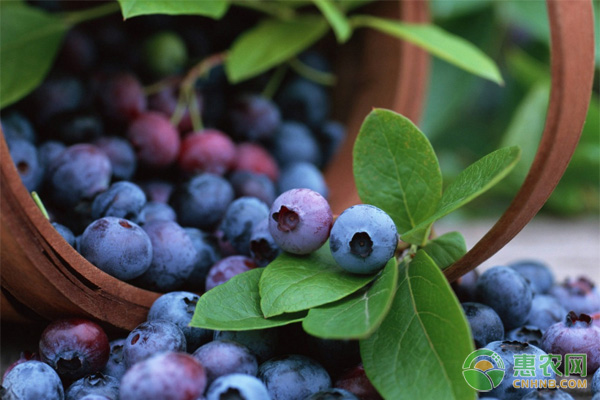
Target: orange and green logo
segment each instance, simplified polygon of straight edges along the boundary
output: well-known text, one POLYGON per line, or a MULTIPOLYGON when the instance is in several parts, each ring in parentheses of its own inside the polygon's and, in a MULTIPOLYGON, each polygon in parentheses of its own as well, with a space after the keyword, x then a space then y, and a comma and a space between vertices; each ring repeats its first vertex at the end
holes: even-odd
POLYGON ((493 351, 483 348, 470 353, 463 363, 463 375, 468 385, 479 391, 486 392, 496 388, 503 380, 505 373, 505 366, 503 361, 499 355, 493 351))

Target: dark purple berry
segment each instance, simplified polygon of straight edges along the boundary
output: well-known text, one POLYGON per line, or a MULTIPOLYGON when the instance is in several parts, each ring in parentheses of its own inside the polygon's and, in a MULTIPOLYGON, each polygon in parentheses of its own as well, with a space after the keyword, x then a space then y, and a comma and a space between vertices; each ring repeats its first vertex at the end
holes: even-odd
POLYGON ((48 133, 53 137, 68 145, 87 142, 91 142, 99 138, 103 133, 103 125, 100 117, 92 113, 78 110, 75 110, 59 114, 52 118, 49 124, 48 133))
POLYGON ((171 164, 176 160, 180 150, 180 140, 179 133, 166 116, 157 112, 146 112, 139 115, 129 126, 127 132, 127 137, 135 150, 138 157, 139 162, 147 166, 154 167, 165 167, 171 164))
POLYGON ((193 174, 203 172, 212 173, 218 175, 223 175, 231 169, 235 163, 236 151, 235 145, 231 139, 222 132, 214 129, 206 129, 188 135, 182 140, 178 163, 181 170, 187 173, 193 174))
POLYGON ((281 123, 281 118, 279 110, 273 102, 259 95, 243 95, 236 99, 230 109, 229 116, 233 135, 244 140, 253 141, 267 140, 271 138, 281 123))
POLYGON ((249 171, 258 174, 263 174, 269 177, 273 182, 277 181, 279 174, 279 169, 275 160, 265 148, 257 144, 251 143, 242 143, 237 146, 236 163, 235 161, 234 170, 239 171, 249 171))
POLYGON ((206 279, 205 290, 207 291, 215 287, 228 281, 232 277, 257 267, 253 260, 244 256, 231 256, 222 259, 212 266, 206 279))
POLYGON ((133 120, 140 116, 146 111, 147 105, 146 97, 142 86, 138 79, 131 73, 121 72, 101 77, 98 83, 98 99, 100 107, 106 117, 110 120, 119 124, 123 124, 133 120))
POLYGON ((255 197, 262 201, 269 206, 272 204, 276 196, 275 185, 265 174, 258 174, 248 171, 235 171, 229 176, 229 180, 234 190, 236 198, 243 197, 255 197))
POLYGON ((382 398, 376 390, 366 375, 363 365, 360 364, 346 371, 342 376, 335 381, 334 387, 343 389, 357 396, 362 400, 382 400, 382 398))
POLYGON ((118 180, 130 180, 134 175, 137 165, 137 159, 133 148, 127 140, 119 137, 103 137, 92 143, 106 153, 111 163, 114 178, 118 180))

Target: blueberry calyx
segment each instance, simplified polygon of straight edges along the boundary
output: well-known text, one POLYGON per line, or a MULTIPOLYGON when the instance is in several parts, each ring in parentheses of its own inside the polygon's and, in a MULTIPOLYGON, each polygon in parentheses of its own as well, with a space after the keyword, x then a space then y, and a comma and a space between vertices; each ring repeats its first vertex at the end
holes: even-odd
POLYGON ((578 317, 577 314, 573 311, 571 311, 567 314, 565 322, 566 326, 570 327, 575 325, 577 322, 581 322, 585 324, 586 326, 590 326, 592 322, 592 318, 589 315, 585 314, 580 314, 578 317))
POLYGON ((373 242, 370 237, 366 232, 356 232, 353 236, 349 244, 351 253, 355 255, 363 258, 367 258, 372 252, 373 248, 373 242))
POLYGON ((219 398, 221 400, 246 400, 240 394, 239 390, 238 390, 234 388, 229 388, 226 392, 222 393, 219 398))
POLYGON ((279 212, 273 213, 273 219, 278 222, 277 228, 281 231, 285 232, 289 232, 295 229, 299 222, 299 216, 295 211, 291 210, 284 206, 281 206, 279 212))
POLYGON ((60 357, 56 364, 56 369, 60 375, 77 371, 82 367, 82 364, 80 358, 75 356, 70 358, 60 357))
POLYGON ((195 313, 196 305, 198 300, 197 298, 193 298, 191 299, 186 297, 182 300, 185 302, 186 306, 186 310, 188 314, 193 315, 194 311, 195 313))

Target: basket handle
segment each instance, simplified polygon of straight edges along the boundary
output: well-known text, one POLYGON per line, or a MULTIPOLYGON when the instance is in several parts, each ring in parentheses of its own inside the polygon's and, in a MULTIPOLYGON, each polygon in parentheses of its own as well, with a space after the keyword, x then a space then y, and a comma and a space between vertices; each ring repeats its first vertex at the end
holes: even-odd
POLYGON ((592 4, 590 0, 547 0, 551 37, 551 72, 552 82, 550 99, 544 132, 534 160, 527 176, 519 191, 505 212, 487 234, 459 260, 443 271, 450 283, 473 269, 488 259, 515 237, 534 217, 550 196, 565 171, 579 140, 588 110, 594 75, 594 29, 592 4))

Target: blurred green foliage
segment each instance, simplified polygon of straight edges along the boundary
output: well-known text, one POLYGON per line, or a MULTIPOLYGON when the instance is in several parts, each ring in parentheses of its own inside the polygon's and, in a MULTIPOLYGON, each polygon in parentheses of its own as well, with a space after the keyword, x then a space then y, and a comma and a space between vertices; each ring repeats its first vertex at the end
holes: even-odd
MULTIPOLYGON (((443 28, 467 39, 493 58, 500 66, 505 85, 498 86, 433 59, 426 108, 420 124, 429 137, 439 155, 445 182, 451 182, 459 172, 482 155, 502 146, 519 145, 522 150, 521 160, 511 175, 492 190, 484 200, 475 201, 469 209, 474 216, 502 212, 516 193, 524 179, 535 154, 544 127, 550 87, 550 36, 545 1, 489 0, 432 0, 430 4, 434 22, 443 28)), ((587 118, 579 145, 566 172, 541 212, 564 216, 584 214, 597 214, 600 210, 600 110, 598 80, 600 62, 598 12, 594 13, 596 32, 596 79, 587 118)))

